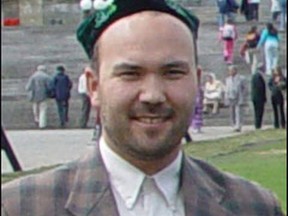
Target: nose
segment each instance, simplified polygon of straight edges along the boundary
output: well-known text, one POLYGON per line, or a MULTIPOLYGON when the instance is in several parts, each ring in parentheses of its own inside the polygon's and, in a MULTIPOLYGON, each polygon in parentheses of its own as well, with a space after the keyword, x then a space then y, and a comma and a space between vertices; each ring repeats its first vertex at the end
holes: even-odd
POLYGON ((140 102, 148 104, 152 104, 154 105, 164 103, 166 100, 165 90, 163 80, 159 77, 153 76, 148 78, 143 82, 139 98, 140 102))

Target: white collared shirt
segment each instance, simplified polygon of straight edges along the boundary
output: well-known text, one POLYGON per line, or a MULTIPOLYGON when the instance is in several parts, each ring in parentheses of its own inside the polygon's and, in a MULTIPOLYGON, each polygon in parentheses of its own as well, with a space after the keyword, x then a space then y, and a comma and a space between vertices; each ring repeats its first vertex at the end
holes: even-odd
POLYGON ((109 148, 102 136, 100 142, 100 151, 105 165, 108 171, 112 187, 113 194, 115 198, 120 216, 185 216, 183 197, 179 191, 181 162, 183 153, 179 152, 177 158, 168 166, 159 172, 152 176, 147 176, 140 170, 122 158, 109 148))

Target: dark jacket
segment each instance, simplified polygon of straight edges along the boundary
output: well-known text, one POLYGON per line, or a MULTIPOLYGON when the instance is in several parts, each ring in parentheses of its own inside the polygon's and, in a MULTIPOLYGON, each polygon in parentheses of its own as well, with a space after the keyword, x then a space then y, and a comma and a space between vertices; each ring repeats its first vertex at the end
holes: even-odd
POLYGON ((220 13, 226 14, 227 13, 232 12, 236 12, 239 7, 238 3, 234 0, 217 0, 217 4, 219 12, 220 13))
POLYGON ((52 85, 55 92, 55 99, 60 101, 64 100, 68 100, 70 97, 70 91, 72 87, 72 83, 70 79, 66 74, 62 72, 58 72, 55 76, 52 81, 52 85))
POLYGON ((279 83, 278 84, 274 81, 273 77, 271 78, 270 79, 268 84, 269 88, 271 91, 271 99, 277 103, 282 103, 284 99, 283 96, 282 91, 286 89, 287 83, 285 82, 287 82, 286 78, 282 76, 282 77, 279 83))
POLYGON ((257 73, 253 74, 251 82, 251 100, 256 103, 265 103, 267 99, 266 96, 266 88, 265 81, 263 77, 260 73, 261 72, 255 72, 257 73))

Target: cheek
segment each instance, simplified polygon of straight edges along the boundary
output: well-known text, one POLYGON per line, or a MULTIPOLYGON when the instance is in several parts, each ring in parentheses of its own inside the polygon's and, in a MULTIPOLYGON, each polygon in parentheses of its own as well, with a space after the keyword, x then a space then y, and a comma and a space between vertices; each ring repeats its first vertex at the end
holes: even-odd
POLYGON ((127 109, 133 101, 134 101, 137 94, 135 88, 128 86, 130 85, 120 84, 116 82, 110 82, 100 87, 99 92, 99 96, 100 106, 104 108, 106 107, 107 108, 115 110, 119 110, 127 109))

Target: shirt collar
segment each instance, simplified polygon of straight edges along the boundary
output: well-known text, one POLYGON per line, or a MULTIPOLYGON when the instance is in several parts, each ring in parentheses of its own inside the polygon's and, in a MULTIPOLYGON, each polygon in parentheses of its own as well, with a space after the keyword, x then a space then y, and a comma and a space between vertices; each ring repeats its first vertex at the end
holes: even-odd
MULTIPOLYGON (((117 154, 108 146, 103 137, 101 137, 99 143, 100 147, 100 151, 106 167, 109 174, 110 180, 112 184, 115 188, 123 200, 125 204, 128 209, 132 209, 134 206, 141 190, 141 187, 146 176, 143 172, 122 158, 117 154)), ((178 155, 174 161, 169 165, 157 173, 151 176, 155 181, 157 186, 161 192, 169 206, 175 206, 176 199, 178 195, 180 178, 179 179, 180 173, 181 165, 183 154, 181 150, 178 155)))

